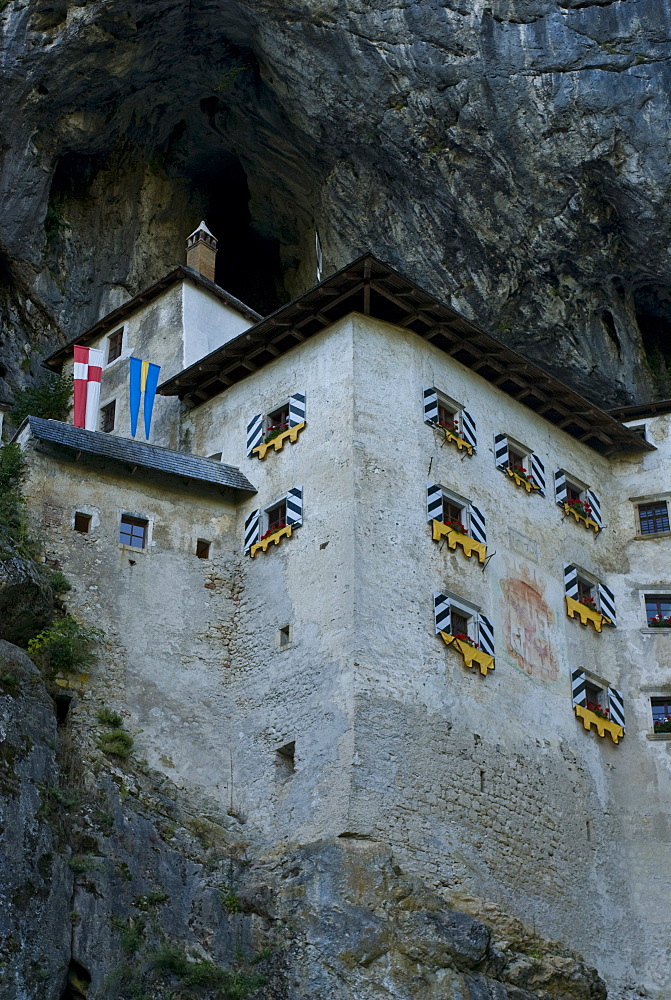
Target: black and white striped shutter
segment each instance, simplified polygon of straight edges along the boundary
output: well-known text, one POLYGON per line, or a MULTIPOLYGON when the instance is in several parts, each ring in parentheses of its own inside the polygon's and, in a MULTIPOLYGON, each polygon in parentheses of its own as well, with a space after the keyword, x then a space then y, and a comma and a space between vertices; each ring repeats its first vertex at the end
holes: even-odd
POLYGON ((436 634, 442 631, 449 634, 451 631, 451 608, 449 598, 438 592, 434 592, 434 605, 435 627, 436 634))
POLYGON ((575 566, 571 564, 564 564, 564 582, 565 594, 573 599, 578 600, 578 575, 575 566))
POLYGON ((474 419, 466 409, 461 410, 461 436, 466 442, 472 446, 474 452, 476 451, 477 445, 476 424, 474 419))
POLYGON ((305 393, 297 393, 289 397, 288 418, 288 423, 289 427, 295 426, 305 421, 305 393))
POLYGON ((286 496, 286 513, 287 523, 297 526, 302 525, 303 511, 303 492, 302 487, 291 488, 286 496))
POLYGON ((586 683, 585 672, 579 669, 573 671, 571 676, 572 694, 572 700, 574 705, 586 707, 587 703, 586 683))
POLYGON ((588 489, 586 492, 586 502, 592 507, 592 518, 600 529, 603 526, 600 500, 597 494, 593 491, 588 489))
POLYGON ((434 424, 438 422, 438 398, 435 388, 429 387, 424 387, 423 393, 424 419, 425 423, 434 424))
POLYGON ((611 720, 621 726, 625 730, 625 718, 623 700, 621 692, 613 687, 609 687, 608 691, 609 699, 610 716, 611 720))
POLYGON ((251 512, 245 520, 244 539, 244 548, 245 552, 249 551, 252 545, 260 540, 260 532, 261 522, 259 509, 251 512))
POLYGON ((616 615, 615 600, 613 592, 605 584, 599 583, 598 585, 600 609, 601 613, 606 615, 610 619, 613 626, 616 626, 616 615))
POLYGON ((428 483, 427 488, 427 518, 430 522, 434 519, 443 522, 443 491, 440 485, 428 483))
POLYGON ((541 495, 545 496, 545 477, 544 464, 540 458, 533 452, 530 457, 531 470, 530 471, 535 484, 539 487, 539 491, 541 495))
POLYGON ((562 470, 555 470, 554 474, 555 492, 555 499, 557 504, 564 505, 567 501, 568 492, 565 472, 562 470))
POLYGON ((261 444, 263 436, 263 415, 259 414, 252 418, 247 425, 247 455, 251 456, 254 448, 261 444))
POLYGON ((496 434, 494 442, 494 453, 496 466, 503 469, 507 468, 509 463, 508 454, 508 440, 506 436, 502 434, 496 434))
POLYGON ((490 620, 483 614, 478 614, 478 643, 481 650, 491 656, 495 655, 493 626, 490 620))
POLYGON ((470 503, 470 534, 472 538, 481 543, 486 545, 486 523, 484 513, 476 506, 470 503))

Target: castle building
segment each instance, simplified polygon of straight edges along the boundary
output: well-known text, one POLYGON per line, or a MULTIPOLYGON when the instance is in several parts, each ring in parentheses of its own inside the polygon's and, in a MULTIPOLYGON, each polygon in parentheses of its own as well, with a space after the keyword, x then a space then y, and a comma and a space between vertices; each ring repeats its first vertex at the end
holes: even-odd
MULTIPOLYGON (((671 868, 671 736, 661 720, 671 717, 670 402, 604 412, 371 255, 365 255, 264 319, 212 283, 216 240, 202 227, 189 238, 189 261, 100 321, 75 341, 105 351, 98 432, 29 417, 17 434, 29 457, 28 501, 46 536, 48 552, 74 584, 68 600, 72 612, 106 632, 100 661, 81 692, 81 706, 104 704, 123 712, 148 763, 184 788, 205 814, 244 828, 244 839, 262 845, 344 836, 389 841, 402 867, 425 878, 452 899, 480 897, 576 949, 597 967, 615 997, 668 996, 671 868), (163 365, 150 444, 129 438, 128 359, 132 354, 163 365)), ((53 369, 72 369, 73 343, 47 361, 53 369)))

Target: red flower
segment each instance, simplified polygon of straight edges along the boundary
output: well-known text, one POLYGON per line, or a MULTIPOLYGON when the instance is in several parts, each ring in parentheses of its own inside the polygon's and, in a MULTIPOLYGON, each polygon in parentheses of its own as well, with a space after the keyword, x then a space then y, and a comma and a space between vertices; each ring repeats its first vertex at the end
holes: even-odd
POLYGON ((462 641, 477 649, 478 645, 468 634, 458 633, 453 635, 454 638, 462 641))
POLYGON ((465 525, 461 522, 453 519, 454 520, 445 520, 443 523, 447 526, 457 531, 462 534, 467 535, 467 529, 465 525))

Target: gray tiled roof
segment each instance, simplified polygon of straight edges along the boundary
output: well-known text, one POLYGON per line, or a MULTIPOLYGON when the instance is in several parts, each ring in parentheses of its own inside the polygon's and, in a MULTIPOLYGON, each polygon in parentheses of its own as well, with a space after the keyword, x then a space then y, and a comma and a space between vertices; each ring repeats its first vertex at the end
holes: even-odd
POLYGON ((140 442, 106 433, 86 430, 63 422, 30 416, 28 419, 32 435, 39 440, 51 442, 71 449, 95 455, 136 467, 154 470, 186 479, 209 483, 218 486, 250 493, 257 491, 238 468, 190 454, 175 452, 158 446, 140 442))

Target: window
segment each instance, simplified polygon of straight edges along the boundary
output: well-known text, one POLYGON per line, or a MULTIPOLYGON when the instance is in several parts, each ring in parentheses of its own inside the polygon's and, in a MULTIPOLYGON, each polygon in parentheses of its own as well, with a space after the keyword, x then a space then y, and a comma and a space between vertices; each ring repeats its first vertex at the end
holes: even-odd
POLYGON ((441 428, 446 434, 447 439, 457 446, 459 451, 465 450, 468 455, 474 455, 477 445, 476 422, 470 413, 459 403, 432 387, 424 387, 423 396, 424 422, 435 428, 441 428), (447 438, 448 434, 455 435, 447 438))
POLYGON ((670 528, 668 509, 668 505, 666 500, 660 500, 647 503, 638 504, 638 512, 641 534, 653 534, 669 532, 670 528))
POLYGON ((124 514, 121 518, 120 524, 119 543, 139 549, 145 549, 147 538, 148 521, 124 514))
POLYGON ((596 607, 595 591, 595 586, 582 578, 578 577, 577 582, 578 596, 578 600, 583 603, 588 603, 595 607, 596 607))
POLYGON ((650 698, 654 732, 664 732, 671 733, 671 696, 654 697, 650 698))
POLYGON ((282 405, 264 414, 257 414, 247 423, 247 456, 257 455, 259 459, 264 459, 269 451, 283 451, 284 444, 288 441, 293 444, 298 440, 298 436, 306 426, 306 406, 304 393, 294 393, 282 405))
POLYGON ((508 444, 507 461, 508 467, 515 469, 521 468, 526 471, 527 455, 517 448, 508 444))
POLYGON ((196 545, 196 554, 198 558, 205 559, 209 559, 210 553, 210 547, 211 543, 209 541, 202 539, 198 539, 196 545))
POLYGON ((453 606, 451 612, 451 623, 450 634, 455 635, 465 635, 474 638, 471 633, 473 630, 472 626, 473 618, 467 615, 460 609, 458 609, 453 606), (470 626, 471 632, 468 631, 470 626))
POLYGON ((468 514, 466 508, 457 504, 447 497, 443 495, 443 522, 452 526, 464 534, 468 534, 468 514))
POLYGON ((458 413, 439 400, 438 403, 438 425, 452 429, 458 430, 458 413))
POLYGON ((666 620, 671 619, 671 595, 653 594, 645 594, 646 618, 648 625, 652 627, 662 620, 666 620))
POLYGON ((75 531, 82 533, 89 533, 93 516, 80 512, 75 512, 73 526, 75 531))
POLYGON ((286 524, 286 500, 282 500, 281 502, 268 509, 266 513, 267 519, 267 531, 271 532, 283 528, 286 524))
POLYGON ((646 424, 641 424, 639 425, 629 426, 629 430, 643 438, 645 440, 647 440, 646 431, 646 424))
POLYGON ((114 400, 101 408, 101 419, 100 423, 101 431, 108 433, 114 429, 115 423, 115 417, 116 401, 114 400))
POLYGON ((588 710, 593 711, 604 716, 608 714, 608 703, 607 692, 602 688, 597 686, 587 680, 585 687, 586 706, 588 710))
POLYGON ((567 480, 566 485, 566 497, 567 501, 582 501, 582 492, 579 487, 575 486, 574 484, 567 480))
POLYGON ((265 435, 275 432, 280 433, 288 428, 289 424, 289 405, 288 402, 281 407, 267 415, 265 422, 265 435))
POLYGON ((108 339, 108 347, 107 362, 108 364, 120 357, 122 353, 123 335, 123 328, 122 328, 111 335, 108 339))

